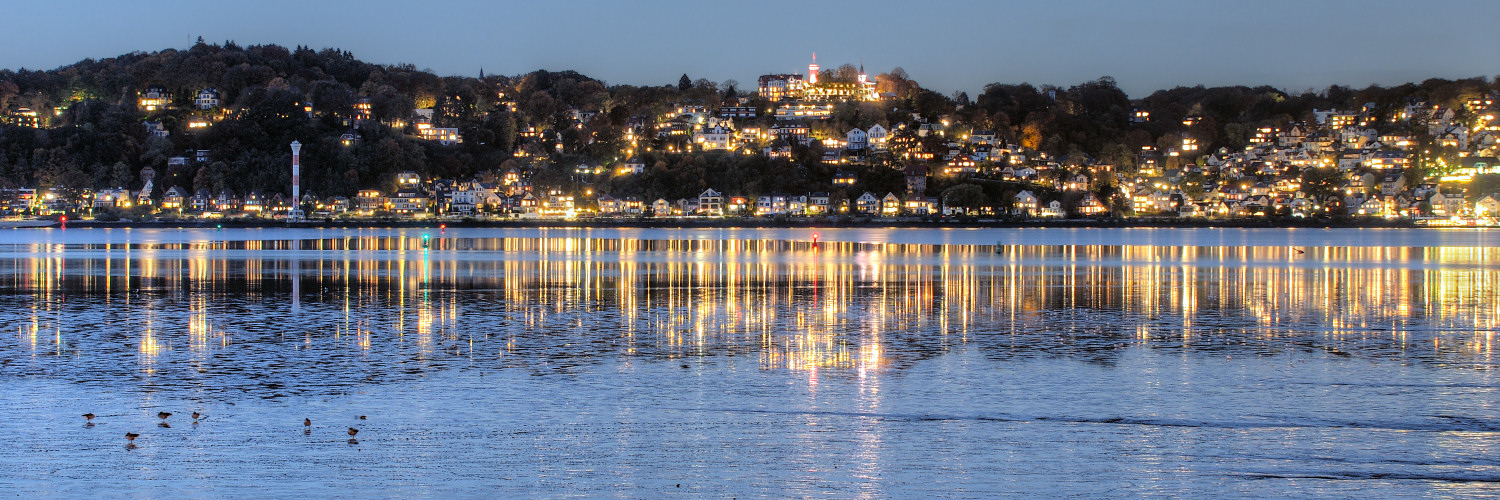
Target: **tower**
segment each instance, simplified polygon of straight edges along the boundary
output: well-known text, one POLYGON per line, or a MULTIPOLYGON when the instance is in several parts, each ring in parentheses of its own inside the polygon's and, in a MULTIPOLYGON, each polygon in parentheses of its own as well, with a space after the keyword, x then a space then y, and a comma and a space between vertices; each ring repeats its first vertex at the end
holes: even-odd
POLYGON ((290 144, 293 153, 292 160, 292 208, 288 215, 288 221, 299 221, 303 219, 303 215, 300 202, 300 151, 301 145, 299 141, 295 141, 290 144))
POLYGON ((819 67, 816 61, 816 53, 813 53, 813 62, 808 67, 808 76, 807 80, 808 84, 817 84, 818 78, 819 67))
POLYGON ((859 67, 858 82, 862 86, 868 82, 868 78, 863 67, 862 60, 859 67))

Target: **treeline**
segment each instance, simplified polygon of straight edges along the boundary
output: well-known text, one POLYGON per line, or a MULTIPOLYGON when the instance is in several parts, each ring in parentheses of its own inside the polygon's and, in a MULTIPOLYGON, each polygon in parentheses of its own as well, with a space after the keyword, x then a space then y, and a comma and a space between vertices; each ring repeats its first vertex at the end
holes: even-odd
MULTIPOLYGON (((175 184, 191 189, 282 192, 289 184, 290 141, 303 142, 304 185, 321 195, 350 194, 361 188, 389 188, 396 172, 411 170, 429 177, 466 178, 515 168, 535 172, 539 180, 567 190, 589 185, 622 193, 666 197, 695 194, 705 187, 748 193, 771 191, 832 191, 832 169, 820 164, 821 147, 797 148, 792 161, 751 155, 649 154, 647 175, 629 178, 585 178, 572 173, 577 164, 612 166, 626 156, 626 131, 633 125, 645 125, 643 137, 654 138, 654 123, 681 103, 695 103, 712 112, 728 101, 761 108, 761 118, 736 122, 770 126, 772 106, 732 80, 719 83, 683 76, 661 86, 612 85, 571 71, 539 71, 517 76, 441 77, 410 65, 371 65, 340 49, 199 43, 188 49, 132 53, 101 60, 90 59, 52 70, 0 70, 0 113, 24 107, 36 111, 42 129, 0 126, 0 186, 139 187, 139 170, 149 165, 156 173, 158 190, 175 184), (450 147, 414 139, 398 128, 417 108, 433 108, 434 126, 458 128, 464 143, 450 147), (140 92, 157 87, 169 92, 174 109, 149 112, 138 107, 140 92), (369 99, 369 117, 354 144, 340 143, 361 99, 369 99), (195 110, 193 99, 202 88, 217 88, 224 112, 195 110), (167 159, 194 150, 210 150, 210 161, 169 167, 167 159), (153 137, 141 123, 159 121, 169 136, 153 137), (571 110, 598 111, 595 119, 576 124, 571 110), (213 117, 211 126, 194 132, 186 122, 213 117)), ((1355 108, 1372 101, 1384 117, 1416 99, 1461 110, 1464 99, 1500 89, 1487 79, 1434 80, 1388 88, 1352 89, 1338 86, 1293 95, 1270 87, 1176 88, 1131 101, 1108 77, 1070 87, 989 84, 972 99, 965 93, 947 95, 927 90, 899 69, 872 76, 892 101, 839 104, 832 119, 814 124, 815 131, 835 135, 854 127, 947 120, 950 137, 988 128, 1000 137, 1074 163, 1103 160, 1129 172, 1142 145, 1170 144, 1186 131, 1201 139, 1205 152, 1245 146, 1256 127, 1310 120, 1313 108, 1355 108), (1152 121, 1137 125, 1129 120, 1135 108, 1151 112, 1152 121), (1190 128, 1181 124, 1187 115, 1201 118, 1190 128)), ((862 174, 862 189, 900 191, 899 178, 876 168, 862 174)), ((681 137, 642 141, 637 152, 686 145, 681 137)), ((849 80, 856 72, 848 65, 823 72, 825 78, 849 80)), ((894 166, 895 160, 876 158, 873 163, 894 166)))

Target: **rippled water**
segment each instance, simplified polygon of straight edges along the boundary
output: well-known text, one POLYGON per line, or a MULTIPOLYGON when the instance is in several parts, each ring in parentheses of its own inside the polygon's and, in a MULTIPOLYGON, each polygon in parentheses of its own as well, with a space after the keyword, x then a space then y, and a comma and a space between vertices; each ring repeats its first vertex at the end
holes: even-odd
POLYGON ((9 440, 0 450, 0 489, 25 495, 358 496, 808 497, 1179 496, 1500 496, 1500 419, 1492 344, 1500 317, 1500 233, 1474 231, 1350 230, 836 230, 85 230, 0 230, 0 360, 0 412, 9 440), (142 434, 127 450, 125 432, 142 434), (154 414, 174 412, 163 428, 154 414), (79 414, 99 414, 90 427, 79 414))

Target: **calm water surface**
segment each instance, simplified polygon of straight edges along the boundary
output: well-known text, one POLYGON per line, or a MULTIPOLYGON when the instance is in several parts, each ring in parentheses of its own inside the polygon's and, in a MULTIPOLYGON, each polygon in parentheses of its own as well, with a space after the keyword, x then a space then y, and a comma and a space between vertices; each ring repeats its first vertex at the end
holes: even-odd
POLYGON ((1500 387, 1492 345, 1500 320, 1500 231, 1093 229, 920 230, 914 229, 397 229, 109 230, 0 230, 0 417, 8 438, 0 450, 0 490, 27 496, 439 496, 656 497, 1333 496, 1500 497, 1500 387), (125 432, 142 434, 127 450, 125 432), (175 413, 161 427, 157 411, 175 413))

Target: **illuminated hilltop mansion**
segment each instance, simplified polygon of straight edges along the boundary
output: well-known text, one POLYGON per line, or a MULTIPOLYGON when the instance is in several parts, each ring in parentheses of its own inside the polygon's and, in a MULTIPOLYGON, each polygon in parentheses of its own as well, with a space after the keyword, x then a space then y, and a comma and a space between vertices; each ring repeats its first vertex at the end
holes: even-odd
POLYGON ((814 53, 813 61, 808 67, 807 77, 797 74, 773 74, 759 76, 758 89, 760 95, 773 102, 785 99, 811 101, 874 101, 879 100, 875 82, 870 80, 861 65, 856 82, 820 81, 818 64, 814 53))

